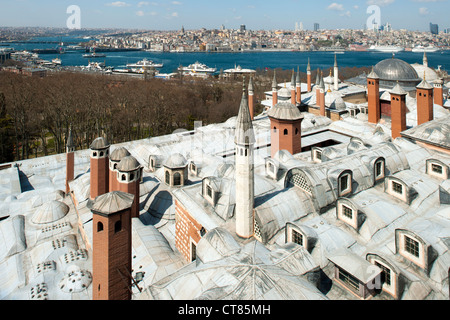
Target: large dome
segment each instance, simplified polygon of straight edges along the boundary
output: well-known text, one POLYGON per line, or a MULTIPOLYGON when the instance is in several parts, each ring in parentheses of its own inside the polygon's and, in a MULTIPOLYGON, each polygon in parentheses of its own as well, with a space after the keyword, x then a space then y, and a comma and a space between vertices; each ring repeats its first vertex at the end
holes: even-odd
POLYGON ((404 87, 415 87, 421 80, 416 71, 411 65, 404 61, 399 59, 391 58, 392 59, 387 59, 380 62, 374 67, 374 71, 380 79, 380 85, 390 87, 392 88, 396 83, 398 81, 404 87))

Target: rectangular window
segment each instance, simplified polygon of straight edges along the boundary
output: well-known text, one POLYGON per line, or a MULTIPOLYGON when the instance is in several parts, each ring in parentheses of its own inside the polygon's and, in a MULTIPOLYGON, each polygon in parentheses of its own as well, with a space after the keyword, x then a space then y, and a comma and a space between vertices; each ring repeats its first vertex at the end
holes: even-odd
POLYGON ((196 260, 196 245, 193 243, 191 243, 191 262, 196 260))
POLYGON ((353 217, 353 210, 350 208, 344 205, 342 205, 342 212, 343 216, 348 217, 346 218, 352 219, 353 217))
POLYGON ((316 154, 316 158, 317 160, 321 160, 322 158, 322 153, 320 151, 316 151, 315 154, 316 154))
POLYGON ((402 185, 398 183, 393 181, 392 184, 392 190, 397 193, 401 195, 403 194, 403 187, 402 185))
POLYGON ((384 283, 388 285, 391 285, 391 270, 385 266, 381 264, 376 261, 375 260, 375 265, 379 267, 382 271, 381 276, 381 283, 384 283))
POLYGON ((298 232, 294 230, 292 230, 292 242, 300 245, 303 246, 303 235, 298 232))
POLYGON ((383 172, 382 167, 383 163, 384 162, 381 161, 377 162, 375 166, 376 170, 376 177, 378 178, 382 176, 383 174, 383 172))
POLYGON ((434 173, 441 174, 443 173, 443 169, 442 166, 436 164, 432 164, 432 170, 434 173))
POLYGON ((348 188, 348 178, 349 176, 347 175, 345 175, 340 178, 340 191, 343 192, 347 190, 348 188))
POLYGON ((405 251, 415 256, 415 257, 419 258, 419 242, 412 239, 406 236, 405 237, 405 251))
POLYGON ((359 294, 359 281, 353 276, 344 270, 338 268, 339 272, 339 280, 340 280, 344 283, 353 291, 359 294))
POLYGON ((208 197, 212 198, 212 188, 210 186, 206 186, 207 192, 208 197))

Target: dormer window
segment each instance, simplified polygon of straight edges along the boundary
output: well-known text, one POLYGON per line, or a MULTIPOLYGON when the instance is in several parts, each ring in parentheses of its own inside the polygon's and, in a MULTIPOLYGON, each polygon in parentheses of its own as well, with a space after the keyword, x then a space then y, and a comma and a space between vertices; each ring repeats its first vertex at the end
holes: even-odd
POLYGON ((443 179, 448 179, 449 177, 449 169, 447 165, 441 161, 440 161, 436 159, 428 159, 426 162, 426 172, 427 174, 436 178, 443 179))
POLYGON ((304 246, 304 242, 303 235, 296 231, 297 230, 292 230, 292 242, 298 244, 302 246, 304 246))
POLYGON ((208 184, 206 187, 207 192, 207 196, 212 199, 212 189, 208 184))
POLYGON ((341 175, 338 180, 338 186, 339 192, 341 196, 345 194, 347 194, 351 192, 351 174, 347 173, 345 173, 341 175))
POLYGON ((404 250, 409 253, 418 258, 419 258, 419 242, 407 236, 404 236, 404 250))
POLYGON ((350 200, 346 198, 340 198, 337 202, 336 207, 337 215, 337 219, 341 220, 353 228, 358 231, 361 226, 365 220, 365 214, 358 210, 357 206, 350 200))
POLYGON ((392 181, 392 191, 400 195, 403 195, 403 186, 400 184, 394 181, 392 181))
POLYGON ((347 218, 349 219, 353 219, 353 210, 349 207, 345 205, 342 205, 342 215, 347 218))
POLYGON ((385 178, 385 161, 383 158, 379 158, 381 159, 376 160, 374 164, 374 175, 375 183, 380 180, 385 178))
POLYGON ((429 267, 433 262, 431 253, 433 252, 431 246, 420 237, 416 234, 408 230, 400 229, 395 230, 395 234, 396 252, 406 259, 410 261, 428 273, 429 267))

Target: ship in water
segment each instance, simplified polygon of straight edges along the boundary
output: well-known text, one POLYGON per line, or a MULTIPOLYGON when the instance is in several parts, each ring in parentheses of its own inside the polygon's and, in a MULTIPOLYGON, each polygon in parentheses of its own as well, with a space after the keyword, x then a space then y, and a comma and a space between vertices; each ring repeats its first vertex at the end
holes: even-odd
POLYGON ((148 60, 144 58, 144 59, 133 64, 126 64, 127 68, 136 68, 140 69, 149 68, 163 68, 163 64, 161 63, 156 63, 150 60, 148 60))
POLYGON ((193 76, 197 76, 204 77, 212 74, 216 72, 218 68, 212 68, 205 65, 197 61, 197 62, 194 63, 186 67, 180 66, 177 71, 181 71, 185 74, 187 74, 193 76))
POLYGON ((91 52, 93 53, 84 54, 83 57, 86 58, 99 58, 106 57, 106 54, 91 52))
POLYGON ((52 63, 56 65, 60 65, 62 64, 62 60, 59 58, 54 58, 53 60, 52 58, 52 63))
POLYGON ((402 47, 398 46, 387 45, 385 46, 373 45, 367 50, 370 52, 379 52, 392 53, 396 53, 405 51, 406 50, 402 47))
POLYGON ((435 52, 440 51, 440 49, 433 46, 432 46, 425 47, 420 45, 415 47, 410 51, 414 52, 418 52, 422 53, 425 52, 435 52))

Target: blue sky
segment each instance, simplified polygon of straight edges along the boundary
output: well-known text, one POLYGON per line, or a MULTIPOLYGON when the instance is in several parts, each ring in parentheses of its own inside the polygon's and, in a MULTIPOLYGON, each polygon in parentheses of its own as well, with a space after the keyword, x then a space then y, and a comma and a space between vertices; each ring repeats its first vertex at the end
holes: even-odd
POLYGON ((81 27, 90 28, 132 28, 166 30, 178 30, 183 24, 185 29, 218 28, 223 24, 227 28, 237 28, 244 23, 251 30, 266 29, 294 29, 296 22, 302 22, 305 29, 312 29, 315 22, 319 23, 321 27, 330 29, 343 28, 361 29, 370 15, 365 12, 370 5, 379 5, 381 15, 381 23, 389 22, 395 29, 405 28, 411 30, 428 31, 430 22, 439 24, 441 30, 450 27, 450 22, 447 18, 450 12, 450 0, 337 0, 333 1, 323 0, 225 0, 221 1, 193 0, 119 0, 0 0, 0 26, 36 26, 65 27, 70 14, 65 13, 69 5, 78 5, 81 10, 81 27))

